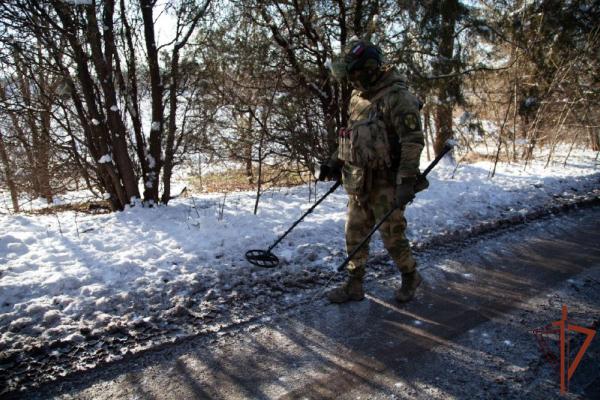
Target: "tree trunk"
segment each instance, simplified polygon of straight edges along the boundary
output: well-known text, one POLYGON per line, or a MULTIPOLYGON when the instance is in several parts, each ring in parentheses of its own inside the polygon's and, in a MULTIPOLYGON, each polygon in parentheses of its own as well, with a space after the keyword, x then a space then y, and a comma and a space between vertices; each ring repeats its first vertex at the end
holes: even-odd
MULTIPOLYGON (((436 135, 434 146, 435 155, 439 155, 442 151, 447 140, 453 137, 452 127, 453 123, 452 118, 453 108, 456 101, 457 83, 452 81, 459 78, 453 77, 444 79, 440 79, 440 85, 437 91, 438 102, 435 113, 436 135)), ((459 11, 459 4, 457 0, 445 0, 441 6, 441 22, 439 50, 439 63, 436 69, 437 74, 442 76, 451 74, 454 69, 454 60, 453 62, 454 50, 455 26, 459 11)))
POLYGON ((425 147, 427 156, 427 160, 430 161, 431 160, 430 149, 430 145, 429 138, 431 130, 430 113, 428 106, 424 111, 423 113, 424 123, 424 133, 423 131, 425 142, 425 147))
POLYGON ((162 134, 164 126, 163 97, 163 84, 161 79, 158 58, 158 49, 156 44, 154 26, 153 7, 155 2, 151 0, 140 0, 141 11, 143 20, 145 41, 150 78, 151 94, 151 113, 152 117, 151 128, 149 138, 149 145, 146 156, 148 163, 148 174, 147 179, 144 183, 144 203, 151 205, 159 202, 159 175, 162 165, 161 153, 162 141, 162 134))
POLYGON ((117 168, 119 177, 124 187, 126 200, 124 204, 129 204, 132 198, 139 198, 139 191, 131 159, 128 151, 126 129, 122 119, 120 111, 117 107, 117 98, 114 78, 113 57, 116 50, 114 43, 113 29, 114 0, 104 0, 103 35, 99 30, 95 9, 87 8, 87 34, 92 53, 92 60, 99 79, 104 101, 107 128, 110 136, 111 150, 108 154, 112 153, 112 159, 117 168), (104 53, 102 49, 102 37, 104 41, 104 53))
MULTIPOLYGON (((434 151, 436 156, 442 152, 446 141, 453 137, 452 126, 452 120, 453 104, 437 104, 435 115, 436 135, 434 145, 434 151)), ((445 89, 441 87, 440 91, 442 96, 446 93, 445 89)))
POLYGON ((4 168, 4 178, 6 182, 10 192, 13 209, 15 213, 19 212, 18 193, 16 185, 13 178, 12 170, 4 142, 3 134, 0 131, 0 159, 4 168))
POLYGON ((252 158, 252 154, 253 144, 252 142, 253 118, 251 113, 249 113, 247 122, 248 126, 243 128, 243 138, 245 166, 245 170, 247 179, 250 184, 254 183, 253 171, 252 158))
POLYGON ((261 137, 259 142, 258 151, 258 160, 257 183, 256 196, 253 214, 256 215, 258 210, 259 203, 261 195, 262 185, 262 170, 263 158, 262 154, 263 140, 263 136, 261 133, 261 137))
POLYGON ((172 53, 171 68, 171 79, 169 89, 169 118, 168 122, 163 171, 163 186, 162 203, 166 204, 170 201, 171 180, 174 163, 174 152, 175 136, 177 128, 177 94, 179 79, 179 52, 176 46, 172 53))
POLYGON ((53 193, 50 181, 50 157, 51 133, 50 106, 45 104, 48 108, 42 112, 41 118, 42 116, 40 135, 37 144, 33 147, 36 154, 36 173, 38 177, 40 188, 39 196, 45 198, 48 203, 51 203, 53 199, 53 193))
POLYGON ((589 127, 588 129, 590 138, 591 148, 594 151, 600 151, 600 132, 597 128, 589 127))
POLYGON ((120 67, 119 56, 118 51, 115 51, 116 71, 121 92, 126 93, 125 98, 126 109, 131 119, 135 140, 135 149, 139 162, 143 182, 147 182, 148 166, 148 161, 146 157, 146 151, 147 143, 142 131, 142 127, 138 91, 136 49, 134 45, 132 29, 125 13, 126 9, 125 0, 120 0, 120 19, 123 25, 123 30, 124 40, 127 45, 127 51, 124 51, 128 73, 126 82, 120 67))
MULTIPOLYGON (((177 31, 174 46, 171 55, 169 95, 169 118, 166 141, 163 170, 163 188, 162 203, 167 204, 170 199, 171 181, 172 173, 174 166, 174 157, 180 142, 175 143, 177 128, 177 109, 178 105, 177 92, 179 88, 180 72, 180 52, 188 41, 194 31, 197 24, 200 19, 206 12, 211 0, 206 0, 203 6, 194 10, 195 14, 191 21, 187 23, 187 27, 185 31, 179 30, 181 13, 178 15, 177 26, 177 31)), ((185 119, 182 123, 182 131, 185 124, 185 119)), ((147 30, 146 34, 151 34, 147 30)), ((145 1, 141 0, 142 5, 145 1)))

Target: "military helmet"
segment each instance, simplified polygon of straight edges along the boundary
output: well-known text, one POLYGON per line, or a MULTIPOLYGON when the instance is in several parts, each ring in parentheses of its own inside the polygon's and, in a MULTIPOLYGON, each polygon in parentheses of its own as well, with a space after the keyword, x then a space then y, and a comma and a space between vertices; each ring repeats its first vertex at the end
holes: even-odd
POLYGON ((383 64, 383 54, 380 48, 368 41, 354 38, 350 41, 336 61, 331 64, 332 73, 336 79, 340 80, 347 77, 352 81, 356 81, 352 77, 360 76, 359 80, 366 84, 373 77, 383 64))
POLYGON ((345 53, 344 58, 347 72, 352 72, 361 69, 369 69, 379 67, 383 62, 383 57, 381 49, 368 41, 360 40, 355 41, 351 41, 349 45, 349 50, 345 53))

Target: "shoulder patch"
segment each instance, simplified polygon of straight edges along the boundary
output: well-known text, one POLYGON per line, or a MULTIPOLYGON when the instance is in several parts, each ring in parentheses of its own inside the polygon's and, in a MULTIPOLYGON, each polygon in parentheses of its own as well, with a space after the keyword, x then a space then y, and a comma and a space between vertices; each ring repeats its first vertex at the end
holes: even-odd
POLYGON ((403 120, 404 127, 406 128, 407 132, 410 132, 417 131, 421 130, 420 125, 419 116, 415 113, 408 113, 404 115, 403 120))

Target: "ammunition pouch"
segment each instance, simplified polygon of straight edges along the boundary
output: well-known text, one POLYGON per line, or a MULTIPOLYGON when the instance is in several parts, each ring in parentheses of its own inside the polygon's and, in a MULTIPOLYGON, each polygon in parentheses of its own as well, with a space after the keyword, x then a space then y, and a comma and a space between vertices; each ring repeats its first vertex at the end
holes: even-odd
POLYGON ((365 191, 366 185, 366 176, 367 172, 365 168, 364 168, 347 163, 346 162, 342 168, 342 180, 344 188, 349 195, 354 195, 358 196, 362 195, 365 191))

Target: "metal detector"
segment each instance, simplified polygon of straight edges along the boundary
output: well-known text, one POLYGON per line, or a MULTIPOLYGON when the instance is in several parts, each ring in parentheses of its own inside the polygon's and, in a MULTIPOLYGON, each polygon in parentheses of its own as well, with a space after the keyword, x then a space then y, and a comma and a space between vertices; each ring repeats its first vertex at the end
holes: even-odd
POLYGON ((256 249, 248 250, 245 254, 247 261, 254 265, 265 268, 273 268, 279 265, 279 260, 277 256, 270 251, 275 247, 310 213, 327 197, 332 193, 341 185, 341 181, 337 181, 313 206, 312 206, 296 221, 292 225, 286 232, 282 235, 266 250, 256 249))

